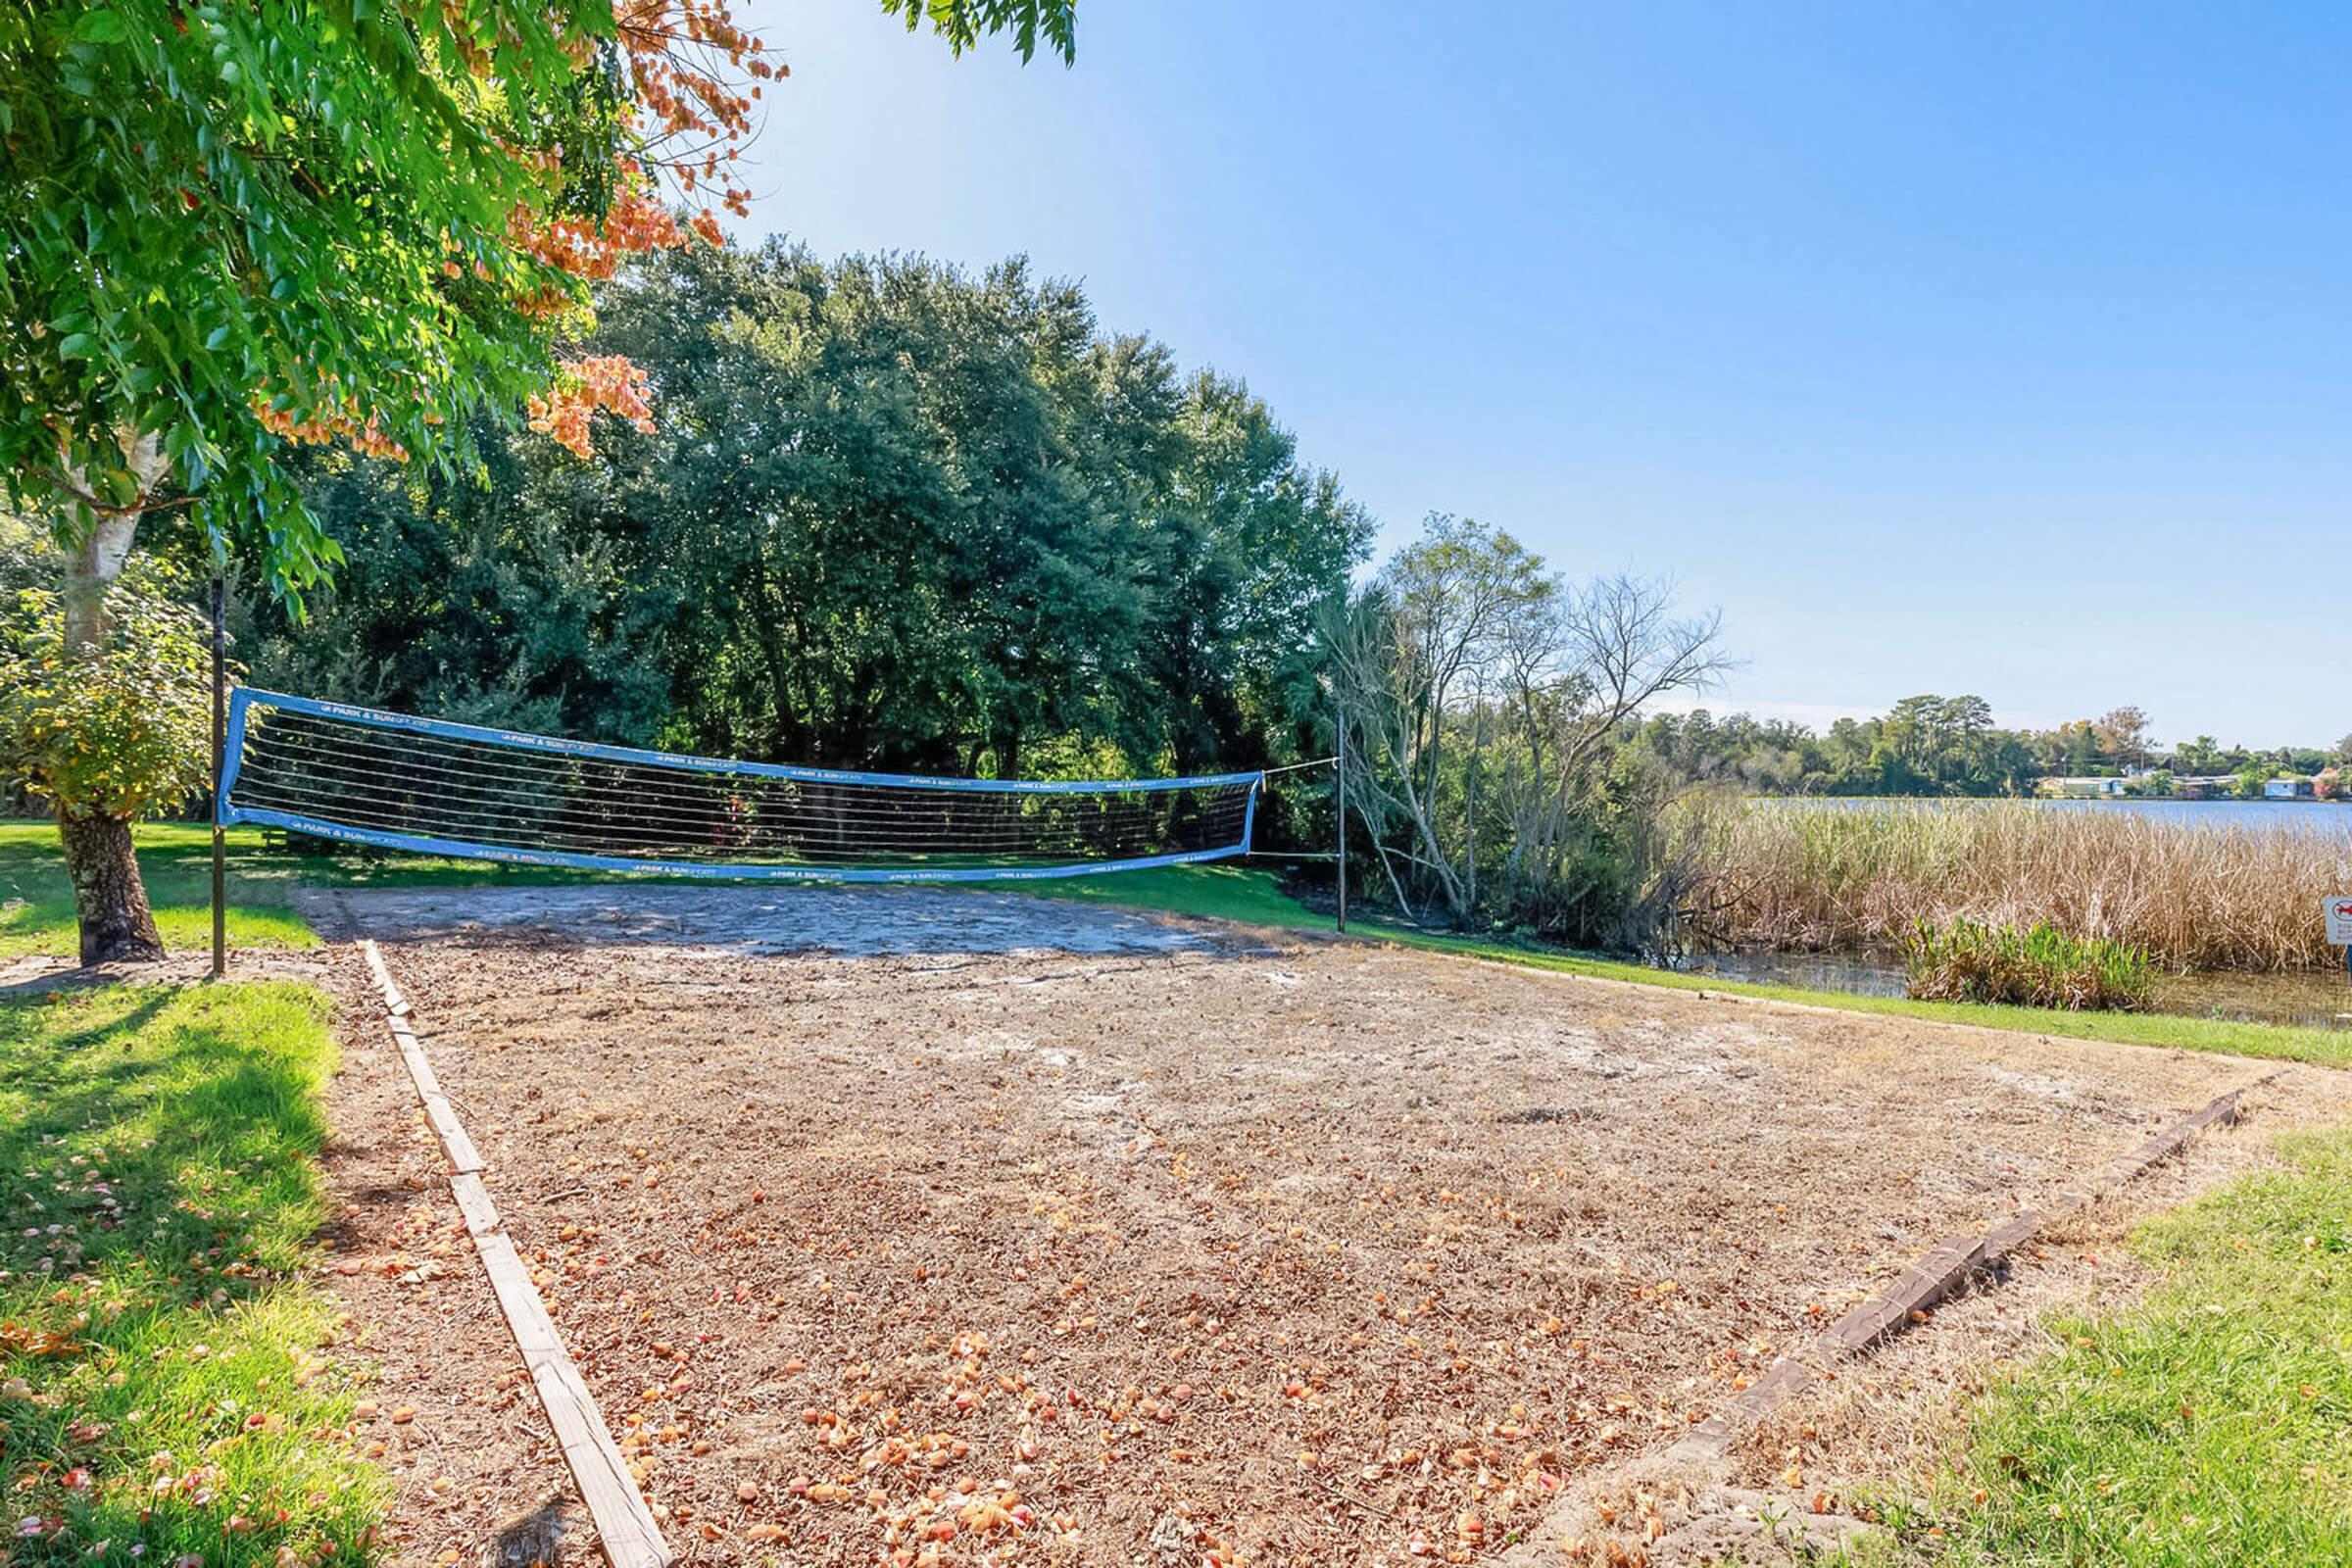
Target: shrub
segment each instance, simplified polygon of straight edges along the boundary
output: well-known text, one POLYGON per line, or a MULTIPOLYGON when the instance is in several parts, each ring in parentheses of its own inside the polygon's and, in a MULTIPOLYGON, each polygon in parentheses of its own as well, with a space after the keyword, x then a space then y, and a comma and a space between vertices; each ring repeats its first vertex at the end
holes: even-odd
POLYGON ((0 778, 15 781, 67 815, 134 819, 175 808, 209 781, 211 689, 208 627, 201 616, 172 598, 150 571, 136 570, 111 584, 105 599, 106 635, 100 648, 85 653, 69 646, 61 598, 47 589, 24 589, 12 613, 0 612, 0 778))
POLYGON ((2154 968, 2145 951, 2129 944, 2103 939, 2077 939, 2044 922, 2021 928, 1976 921, 1962 916, 1940 927, 1925 920, 1916 925, 1906 949, 1907 992, 1911 998, 2087 1010, 2144 1010, 2152 1003, 2154 968))
POLYGON ((54 805, 69 875, 74 889, 81 963, 161 958, 165 953, 135 863, 130 821, 173 807, 207 783, 210 683, 204 620, 173 600, 144 567, 124 574, 106 590, 101 612, 90 627, 71 633, 61 596, 41 589, 23 590, 15 614, 0 613, 0 779, 54 805))

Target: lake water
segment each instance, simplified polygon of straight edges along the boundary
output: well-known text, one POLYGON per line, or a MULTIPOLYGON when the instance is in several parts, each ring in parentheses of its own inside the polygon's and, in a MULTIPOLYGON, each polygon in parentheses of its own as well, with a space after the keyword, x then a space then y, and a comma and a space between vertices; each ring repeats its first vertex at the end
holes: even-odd
POLYGON ((2026 805, 2036 810, 2125 813, 2202 827, 2303 832, 2352 839, 2352 804, 2310 802, 2137 800, 2107 801, 2035 799, 2022 802, 1986 801, 1961 798, 1811 797, 1765 797, 1760 804, 1783 808, 1877 809, 1905 808, 1970 809, 2002 805, 2026 805))

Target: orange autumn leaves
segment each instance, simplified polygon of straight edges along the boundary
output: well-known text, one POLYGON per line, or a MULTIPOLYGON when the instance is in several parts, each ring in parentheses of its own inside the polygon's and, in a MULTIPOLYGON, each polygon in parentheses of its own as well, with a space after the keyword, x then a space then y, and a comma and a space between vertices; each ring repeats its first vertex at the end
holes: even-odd
MULTIPOLYGON (((546 198, 518 204, 509 213, 505 244, 522 266, 496 267, 453 253, 442 265, 446 276, 498 288, 523 317, 551 318, 576 310, 582 297, 577 285, 610 279, 632 258, 690 243, 723 244, 723 233, 711 205, 686 217, 672 207, 673 197, 710 197, 736 217, 748 214, 750 193, 730 172, 764 82, 788 74, 734 18, 727 0, 615 0, 613 23, 635 124, 636 146, 616 161, 609 203, 598 217, 552 211, 565 180, 559 153, 519 146, 505 149, 516 163, 535 170, 546 198)), ((592 416, 601 410, 647 431, 653 428, 645 374, 620 357, 559 358, 548 384, 527 403, 527 426, 584 458, 592 455, 592 416)), ((257 418, 279 438, 314 445, 339 441, 368 456, 406 461, 406 448, 386 434, 383 416, 350 399, 325 402, 297 416, 263 387, 252 400, 257 418)), ((466 53, 463 65, 479 76, 493 70, 493 50, 466 53)), ((573 53, 580 70, 598 69, 584 36, 573 53)))
POLYGON ((312 446, 341 440, 363 455, 405 462, 407 450, 385 432, 380 416, 363 412, 355 398, 343 397, 339 407, 324 405, 304 416, 278 407, 259 392, 252 401, 253 413, 264 426, 281 438, 312 446))
POLYGON ((547 395, 530 399, 528 428, 549 436, 583 458, 591 454, 590 415, 597 410, 606 410, 645 432, 654 428, 646 388, 646 371, 621 356, 598 356, 570 362, 562 367, 557 383, 547 395))
POLYGON ((0 1324, 0 1354, 39 1357, 63 1357, 80 1353, 86 1347, 70 1334, 54 1330, 30 1328, 12 1320, 0 1324))
MULTIPOLYGON (((709 206, 683 224, 657 196, 663 177, 688 194, 710 185, 730 214, 747 216, 750 192, 725 172, 752 127, 751 112, 764 82, 787 70, 768 60, 757 39, 736 23, 725 0, 626 0, 614 8, 617 34, 623 48, 645 144, 637 157, 623 163, 621 187, 600 224, 569 219, 521 224, 520 244, 542 263, 585 281, 609 278, 629 256, 684 245, 690 233, 714 246, 723 242, 716 217, 709 206)), ((644 372, 618 356, 564 361, 552 385, 529 403, 528 426, 584 458, 592 453, 591 415, 602 409, 649 432, 653 427, 644 372)))
POLYGON ((720 174, 723 164, 734 160, 734 144, 750 132, 752 106, 760 94, 760 82, 787 74, 787 68, 766 59, 761 44, 734 22, 725 0, 624 0, 614 8, 618 35, 626 53, 641 122, 648 131, 647 168, 676 175, 688 192, 715 179, 722 204, 742 217, 749 193, 720 174))

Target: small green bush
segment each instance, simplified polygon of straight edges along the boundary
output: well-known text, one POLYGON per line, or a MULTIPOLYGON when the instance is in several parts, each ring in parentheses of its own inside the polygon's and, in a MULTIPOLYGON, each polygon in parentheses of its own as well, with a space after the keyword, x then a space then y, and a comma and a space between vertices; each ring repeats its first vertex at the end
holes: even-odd
POLYGON ((177 807, 209 783, 211 688, 208 627, 202 617, 172 596, 165 573, 142 561, 108 587, 104 602, 105 635, 95 648, 77 649, 69 640, 62 597, 46 589, 24 589, 13 608, 0 608, 0 782, 18 783, 67 816, 135 819, 177 807))
POLYGON ((2050 924, 2037 922, 2026 928, 1976 921, 1962 915, 1943 926, 1918 921, 1906 947, 1907 993, 1916 999, 2065 1008, 2071 1010, 2145 1010, 2152 1003, 2155 970, 2144 949, 2115 940, 2073 938, 2050 924))

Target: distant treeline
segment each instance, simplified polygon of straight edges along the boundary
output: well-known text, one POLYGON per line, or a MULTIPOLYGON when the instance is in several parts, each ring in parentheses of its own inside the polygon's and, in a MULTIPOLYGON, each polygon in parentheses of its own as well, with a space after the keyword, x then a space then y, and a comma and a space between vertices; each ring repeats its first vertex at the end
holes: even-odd
POLYGON ((1992 796, 2029 794, 2042 777, 2137 774, 2132 786, 2141 793, 2166 794, 2172 775, 2237 775, 2259 796, 2261 780, 2281 773, 2310 775, 2352 760, 2352 735, 2331 749, 2221 747, 2210 735, 2168 748, 2151 741, 2147 713, 2132 706, 2045 730, 2014 730, 1993 725, 1988 705, 1979 696, 1903 698, 1886 714, 1861 719, 1839 718, 1822 732, 1792 721, 1698 710, 1651 715, 1638 730, 1638 742, 1686 779, 1726 784, 1763 794, 1875 796, 1992 796))
POLYGON ((335 453, 310 458, 308 501, 348 558, 300 624, 250 582, 239 596, 239 650, 256 683, 512 727, 753 759, 938 773, 1121 776, 1294 761, 1315 741, 1312 626, 1367 551, 1371 524, 1238 379, 1183 370, 1161 343, 1102 328, 1077 284, 1038 281, 1016 261, 976 275, 915 258, 823 260, 777 241, 759 249, 674 251, 600 291, 593 353, 622 354, 650 372, 656 429, 599 423, 597 458, 583 463, 539 435, 482 431, 487 472, 445 474, 335 453))

